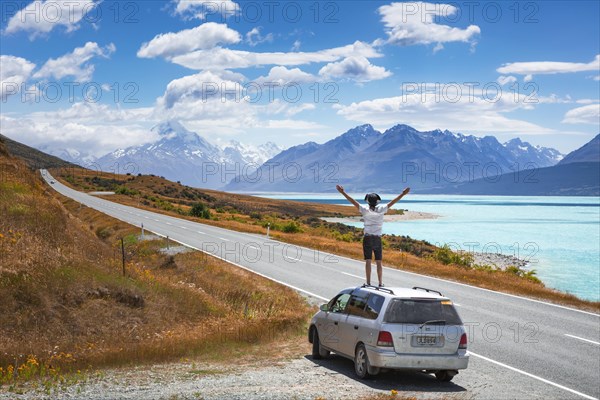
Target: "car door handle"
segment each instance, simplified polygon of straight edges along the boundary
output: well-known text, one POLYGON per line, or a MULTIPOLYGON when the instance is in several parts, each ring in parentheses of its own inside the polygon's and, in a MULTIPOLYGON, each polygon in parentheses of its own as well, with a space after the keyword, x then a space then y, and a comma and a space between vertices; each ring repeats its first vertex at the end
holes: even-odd
POLYGON ((359 329, 359 326, 354 326, 354 329, 357 330, 359 329))
POLYGON ((338 325, 338 322, 336 321, 335 320, 334 325, 338 325))

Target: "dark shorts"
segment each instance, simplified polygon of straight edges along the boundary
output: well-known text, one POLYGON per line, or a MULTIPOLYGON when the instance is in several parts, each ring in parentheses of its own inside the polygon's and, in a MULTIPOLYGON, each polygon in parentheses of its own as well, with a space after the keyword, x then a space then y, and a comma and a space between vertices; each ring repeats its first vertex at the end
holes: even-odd
POLYGON ((382 247, 381 236, 371 236, 367 235, 363 237, 363 251, 365 260, 371 260, 374 252, 375 260, 382 260, 382 247))

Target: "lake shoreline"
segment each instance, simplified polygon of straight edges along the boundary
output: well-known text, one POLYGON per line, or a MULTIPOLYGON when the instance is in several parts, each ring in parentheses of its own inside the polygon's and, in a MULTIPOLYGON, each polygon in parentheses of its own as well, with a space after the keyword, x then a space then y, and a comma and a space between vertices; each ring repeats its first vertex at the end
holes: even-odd
MULTIPOLYGON (((405 210, 403 214, 388 214, 384 215, 384 222, 398 222, 402 221, 423 220, 430 220, 435 219, 442 218, 442 215, 431 213, 416 211, 411 211, 405 210)), ((322 217, 321 219, 327 222, 338 223, 345 223, 343 224, 362 222, 362 216, 353 216, 351 217, 322 217)))

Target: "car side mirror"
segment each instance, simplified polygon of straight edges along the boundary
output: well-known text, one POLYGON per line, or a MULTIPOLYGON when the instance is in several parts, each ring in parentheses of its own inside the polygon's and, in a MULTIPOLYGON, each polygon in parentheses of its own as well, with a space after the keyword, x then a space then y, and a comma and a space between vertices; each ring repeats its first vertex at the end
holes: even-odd
POLYGON ((321 311, 327 312, 329 311, 328 304, 323 304, 319 307, 321 311))

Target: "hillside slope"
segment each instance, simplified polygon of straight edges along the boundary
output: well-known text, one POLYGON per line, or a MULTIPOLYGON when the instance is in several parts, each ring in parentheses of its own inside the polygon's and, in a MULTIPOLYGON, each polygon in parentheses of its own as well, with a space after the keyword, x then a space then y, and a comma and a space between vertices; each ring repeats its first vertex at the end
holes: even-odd
POLYGON ((0 134, 0 143, 4 144, 5 151, 7 151, 14 156, 22 160, 32 169, 40 169, 74 167, 77 165, 68 162, 56 157, 30 147, 0 134))
POLYGON ((234 348, 298 331, 306 321, 308 309, 293 291, 215 259, 196 252, 167 256, 159 250, 166 245, 163 240, 138 240, 135 228, 66 199, 57 200, 25 163, 9 154, 4 144, 0 144, 0 297, 0 385, 28 379, 34 376, 51 376, 59 380, 58 372, 92 367, 171 360, 230 347, 234 348), (125 275, 121 265, 120 238, 124 239, 126 254, 125 275))

